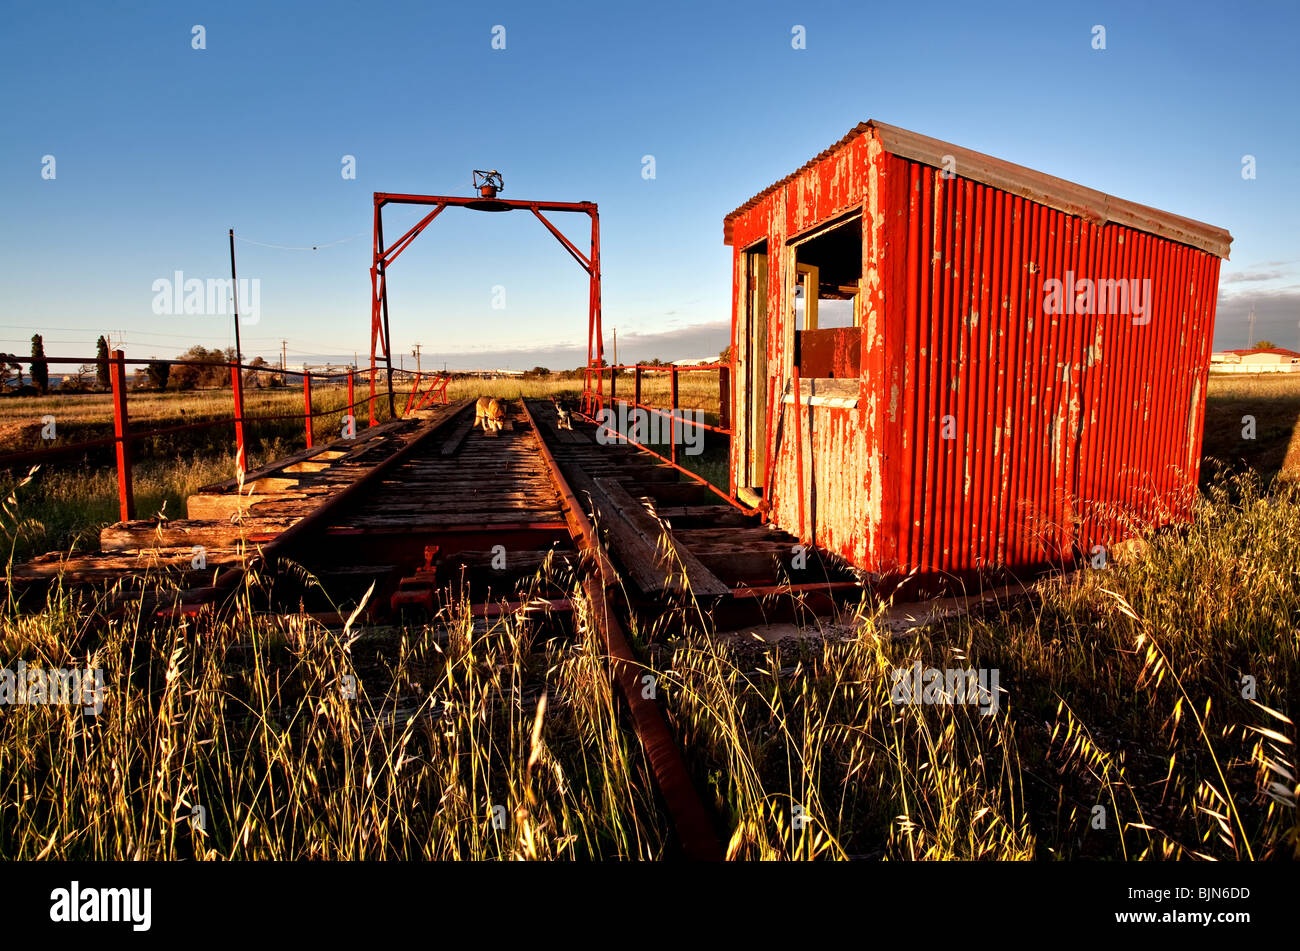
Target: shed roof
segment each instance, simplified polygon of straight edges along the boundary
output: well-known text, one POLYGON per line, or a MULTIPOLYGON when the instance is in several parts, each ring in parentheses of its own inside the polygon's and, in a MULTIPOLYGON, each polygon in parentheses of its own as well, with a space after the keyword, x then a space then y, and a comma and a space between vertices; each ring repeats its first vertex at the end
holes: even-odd
POLYGON ((1300 358, 1300 352, 1284 348, 1248 348, 1223 351, 1225 353, 1230 353, 1240 355, 1267 354, 1285 356, 1295 358, 1300 358))
POLYGON ((869 120, 854 127, 846 135, 791 174, 769 186, 726 216, 724 220, 724 243, 731 244, 733 220, 806 171, 866 132, 876 136, 886 152, 938 168, 943 167, 945 157, 950 156, 956 161, 956 174, 1082 218, 1096 224, 1112 222, 1195 247, 1226 259, 1232 239, 1228 230, 1129 201, 1015 164, 875 120, 869 120))

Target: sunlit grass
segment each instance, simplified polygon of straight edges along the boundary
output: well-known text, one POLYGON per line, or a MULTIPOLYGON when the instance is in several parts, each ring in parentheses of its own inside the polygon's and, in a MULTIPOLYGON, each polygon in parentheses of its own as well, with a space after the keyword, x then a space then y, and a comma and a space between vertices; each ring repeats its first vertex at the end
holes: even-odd
POLYGON ((899 638, 879 624, 879 609, 865 605, 849 638, 735 650, 699 628, 677 639, 657 675, 700 782, 706 784, 732 832, 732 855, 759 858, 866 855, 888 858, 1300 858, 1295 724, 1300 686, 1300 488, 1280 484, 1270 494, 1246 477, 1221 485, 1199 503, 1194 526, 1152 535, 1146 554, 1124 564, 1047 581, 1015 605, 938 623, 899 638), (927 667, 998 669, 1003 693, 997 714, 984 716, 976 706, 891 703, 891 672, 920 661, 927 667))

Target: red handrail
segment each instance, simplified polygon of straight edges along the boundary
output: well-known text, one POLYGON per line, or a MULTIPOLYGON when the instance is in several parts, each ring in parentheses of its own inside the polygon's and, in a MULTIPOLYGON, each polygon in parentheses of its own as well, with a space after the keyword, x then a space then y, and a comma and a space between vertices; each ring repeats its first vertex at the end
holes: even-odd
MULTIPOLYGON (((62 357, 25 357, 2 354, 4 362, 12 364, 99 365, 107 361, 113 402, 113 435, 38 449, 0 454, 0 467, 43 462, 83 453, 89 449, 111 446, 115 448, 121 518, 125 521, 134 518, 133 467, 134 459, 133 442, 189 430, 234 424, 237 466, 243 471, 246 467, 245 425, 251 423, 300 419, 304 421, 306 444, 310 449, 314 442, 313 422, 315 418, 353 410, 367 401, 354 399, 355 367, 342 372, 292 371, 303 379, 303 413, 252 415, 245 413, 243 402, 243 372, 250 371, 289 375, 291 371, 264 365, 179 359, 164 360, 135 358, 126 359, 122 350, 115 350, 108 360, 62 357), (189 422, 146 430, 133 430, 129 424, 126 368, 128 364, 207 367, 226 366, 231 375, 232 413, 230 417, 189 422), (348 390, 348 403, 342 407, 314 412, 311 405, 311 380, 332 381, 345 378, 348 390)), ((444 403, 446 384, 444 377, 442 388, 444 403)), ((355 434, 355 426, 348 428, 355 434)))

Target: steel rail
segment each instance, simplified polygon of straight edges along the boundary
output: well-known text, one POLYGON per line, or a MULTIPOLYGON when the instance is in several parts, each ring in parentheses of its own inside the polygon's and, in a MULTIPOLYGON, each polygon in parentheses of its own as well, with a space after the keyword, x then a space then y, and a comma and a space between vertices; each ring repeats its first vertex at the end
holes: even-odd
POLYGON ((583 509, 545 441, 525 399, 521 400, 526 418, 538 440, 540 452, 560 495, 573 542, 579 553, 590 553, 596 570, 585 575, 582 582, 598 630, 604 640, 613 678, 628 705, 633 724, 651 765, 658 788, 671 817, 685 856, 691 860, 720 861, 724 855, 711 821, 692 782, 674 738, 656 701, 643 695, 641 676, 644 668, 633 653, 622 626, 611 608, 609 592, 618 586, 618 575, 602 549, 597 531, 583 509))

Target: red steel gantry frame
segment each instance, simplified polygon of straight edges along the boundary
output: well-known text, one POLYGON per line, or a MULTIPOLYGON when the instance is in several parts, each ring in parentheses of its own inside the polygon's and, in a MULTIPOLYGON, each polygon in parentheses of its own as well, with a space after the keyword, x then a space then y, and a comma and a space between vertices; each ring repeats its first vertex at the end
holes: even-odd
MULTIPOLYGON (((452 206, 481 211, 527 210, 533 213, 590 276, 588 343, 588 354, 583 391, 589 394, 592 371, 603 364, 603 337, 601 323, 601 285, 598 208, 594 202, 549 202, 501 199, 486 189, 480 196, 462 197, 374 193, 374 229, 373 262, 370 270, 372 289, 370 378, 369 412, 371 425, 375 424, 375 381, 378 357, 381 346, 386 370, 390 418, 395 418, 386 276, 387 269, 406 247, 445 209, 452 206), (384 245, 382 208, 390 203, 433 207, 430 211, 389 248, 384 245), (572 212, 589 214, 591 221, 591 242, 589 254, 585 255, 545 216, 543 212, 572 212)), ((602 399, 601 374, 597 373, 596 401, 602 399)), ((592 407, 584 404, 584 411, 591 412, 592 407)))

